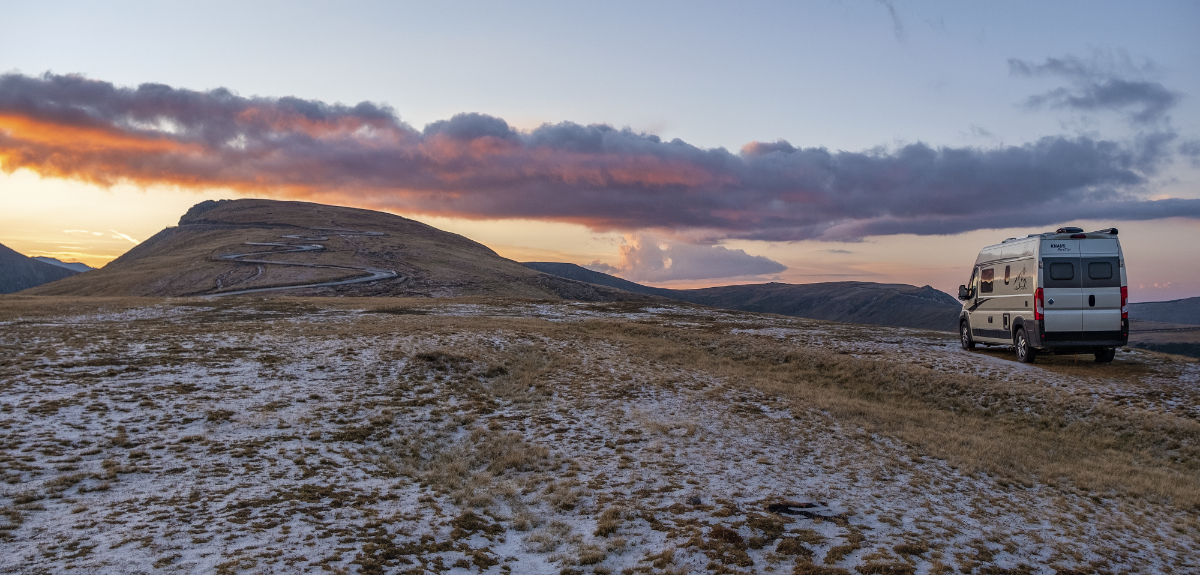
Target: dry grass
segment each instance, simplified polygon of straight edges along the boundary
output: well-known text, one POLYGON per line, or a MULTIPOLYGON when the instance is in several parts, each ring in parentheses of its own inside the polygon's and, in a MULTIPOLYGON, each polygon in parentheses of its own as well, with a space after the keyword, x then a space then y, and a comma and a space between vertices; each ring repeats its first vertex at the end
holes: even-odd
POLYGON ((896 344, 868 328, 679 307, 651 313, 634 305, 572 306, 488 300, 252 299, 233 301, 67 300, 1 297, 0 430, 8 491, 0 501, 0 537, 49 570, 104 568, 84 550, 173 568, 224 571, 443 571, 455 566, 490 572, 521 572, 507 552, 563 572, 632 573, 690 572, 895 573, 1014 567, 1020 558, 1065 569, 1095 570, 1145 561, 1144 548, 1171 550, 1153 557, 1158 568, 1187 572, 1200 528, 1194 517, 1199 479, 1194 390, 1178 381, 1193 365, 1138 352, 1103 367, 1056 358, 1026 369, 997 352, 961 353, 938 343, 943 336, 917 333, 896 344))
MULTIPOLYGON (((608 322, 582 322, 589 336, 622 343, 622 348, 653 361, 719 375, 724 380, 785 399, 798 408, 826 411, 845 425, 895 437, 924 452, 975 472, 994 474, 1016 481, 1064 482, 1084 490, 1144 496, 1189 507, 1200 505, 1200 423, 1174 414, 1094 403, 1090 397, 1060 393, 1035 381, 1001 381, 887 361, 853 357, 819 349, 794 347, 764 338, 695 333, 649 325, 608 322)), ((1065 375, 1093 376, 1103 369, 1120 378, 1144 376, 1155 369, 1147 364, 1121 361, 1108 370, 1103 366, 1061 367, 1065 375)))

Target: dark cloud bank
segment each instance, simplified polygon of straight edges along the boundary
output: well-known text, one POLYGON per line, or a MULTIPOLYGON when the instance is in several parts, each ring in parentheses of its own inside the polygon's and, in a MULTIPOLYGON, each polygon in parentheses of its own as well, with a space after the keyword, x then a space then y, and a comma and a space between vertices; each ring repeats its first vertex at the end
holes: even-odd
MULTIPOLYGON (((6 172, 25 167, 43 175, 101 183, 167 184, 188 188, 223 186, 246 192, 468 218, 522 218, 579 223, 603 231, 658 230, 713 241, 730 238, 782 241, 810 239, 847 240, 886 234, 948 234, 982 228, 1037 227, 1084 219, 1111 221, 1200 216, 1200 200, 1145 200, 1149 180, 1177 151, 1173 134, 1163 130, 1124 142, 1075 137, 1048 137, 1023 145, 982 149, 938 147, 918 143, 891 150, 851 152, 795 147, 786 142, 753 142, 738 152, 706 148, 604 125, 548 124, 529 132, 518 132, 501 119, 479 114, 461 114, 418 130, 402 122, 389 107, 365 102, 352 106, 291 98, 242 97, 223 89, 199 92, 150 83, 130 89, 76 76, 0 75, 0 165, 6 172)), ((1137 101, 1135 116, 1155 119, 1175 102, 1152 87, 1120 86, 1099 81, 1060 95, 1048 95, 1046 100, 1077 107, 1137 101)), ((1013 69, 1034 74, 1053 67, 1016 62, 1013 69)))
POLYGON ((1021 76, 1047 76, 1063 78, 1072 83, 1072 88, 1059 88, 1029 98, 1025 104, 1035 108, 1044 106, 1088 112, 1110 110, 1126 114, 1133 124, 1147 125, 1165 121, 1167 112, 1178 103, 1180 96, 1160 83, 1139 77, 1153 67, 1148 65, 1140 68, 1127 61, 1118 62, 1104 53, 1096 53, 1089 61, 1073 56, 1047 59, 1044 63, 1038 64, 1016 59, 1009 59, 1010 73, 1021 76))

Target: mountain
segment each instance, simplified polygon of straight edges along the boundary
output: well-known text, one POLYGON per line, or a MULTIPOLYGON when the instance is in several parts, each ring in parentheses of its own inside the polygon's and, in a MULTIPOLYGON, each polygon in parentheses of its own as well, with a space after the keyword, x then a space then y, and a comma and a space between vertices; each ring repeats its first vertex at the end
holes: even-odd
POLYGON ((681 299, 678 294, 679 290, 650 287, 600 272, 593 271, 576 264, 553 262, 523 262, 525 266, 544 273, 578 281, 621 289, 626 291, 675 299, 681 299))
POLYGON ((480 296, 597 301, 648 300, 647 296, 537 272, 500 256, 478 242, 405 218, 375 211, 302 202, 244 199, 201 202, 182 215, 178 226, 166 228, 101 269, 27 292, 34 295, 173 296, 231 294, 245 292, 270 294, 435 297, 480 296))
POLYGON ((956 331, 961 304, 958 300, 929 286, 918 287, 905 284, 885 284, 866 282, 835 282, 808 284, 773 283, 726 286, 689 290, 676 290, 677 299, 720 308, 769 313, 843 322, 947 331, 956 331))
POLYGON ((76 271, 35 260, 0 244, 0 293, 12 293, 77 275, 76 271))
POLYGON ((1131 319, 1180 324, 1200 325, 1200 297, 1193 297, 1184 299, 1160 302, 1135 303, 1129 304, 1129 314, 1131 319))
POLYGON ((543 272, 635 292, 721 308, 845 322, 949 331, 956 331, 961 304, 956 298, 929 286, 918 287, 904 284, 885 284, 866 282, 837 282, 805 284, 763 283, 683 290, 647 287, 573 264, 543 262, 531 262, 524 265, 543 272))
POLYGON ((85 264, 78 262, 64 262, 55 258, 44 256, 36 256, 31 258, 34 260, 82 273, 82 272, 91 271, 95 269, 85 264))

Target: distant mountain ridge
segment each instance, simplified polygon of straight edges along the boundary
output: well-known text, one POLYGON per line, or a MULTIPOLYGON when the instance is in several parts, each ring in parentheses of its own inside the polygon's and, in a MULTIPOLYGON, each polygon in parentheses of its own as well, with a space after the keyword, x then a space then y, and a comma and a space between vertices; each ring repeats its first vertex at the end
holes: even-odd
POLYGON ((1135 303, 1129 304, 1129 314, 1131 318, 1149 321, 1180 324, 1200 325, 1200 296, 1182 299, 1160 302, 1135 303))
POLYGON ((80 273, 70 269, 42 262, 19 253, 4 245, 0 244, 0 293, 13 293, 73 276, 80 273))
POLYGON ((75 271, 80 273, 97 269, 79 262, 64 262, 56 258, 44 256, 34 256, 31 259, 52 265, 75 271))
POLYGON ((763 283, 683 290, 650 287, 584 268, 575 264, 547 262, 530 262, 525 264, 533 269, 567 278, 619 288, 624 290, 721 308, 844 322, 947 331, 956 331, 961 304, 955 297, 928 286, 917 287, 905 284, 884 284, 868 282, 834 282, 806 284, 763 283))

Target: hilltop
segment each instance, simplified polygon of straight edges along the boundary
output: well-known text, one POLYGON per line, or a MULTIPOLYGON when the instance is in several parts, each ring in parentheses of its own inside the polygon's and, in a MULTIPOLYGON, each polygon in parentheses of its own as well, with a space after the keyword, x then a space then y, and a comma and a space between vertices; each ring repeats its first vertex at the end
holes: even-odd
POLYGON ((573 264, 545 262, 526 262, 526 266, 543 272, 590 283, 618 288, 623 290, 720 308, 844 322, 947 331, 956 331, 961 303, 952 296, 928 286, 919 287, 905 284, 886 284, 867 282, 834 282, 807 284, 764 283, 681 290, 645 286, 573 264))
POLYGON ((168 227, 99 270, 30 291, 34 295, 121 296, 176 296, 229 294, 247 292, 316 295, 453 297, 478 296, 596 301, 645 300, 645 296, 543 274, 502 257, 482 244, 410 219, 375 211, 302 202, 243 199, 201 202, 182 216, 177 227, 168 227))

